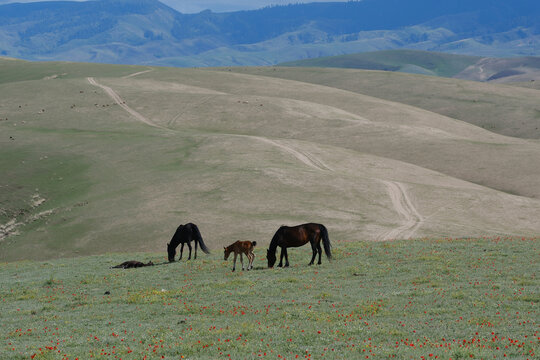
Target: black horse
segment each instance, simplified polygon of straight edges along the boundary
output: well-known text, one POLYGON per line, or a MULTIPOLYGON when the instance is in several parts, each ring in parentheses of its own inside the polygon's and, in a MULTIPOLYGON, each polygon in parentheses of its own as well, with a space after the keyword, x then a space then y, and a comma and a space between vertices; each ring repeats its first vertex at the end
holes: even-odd
POLYGON ((268 267, 272 268, 276 261, 276 250, 278 246, 282 247, 281 252, 279 267, 283 267, 283 259, 285 256, 285 267, 289 266, 287 247, 299 247, 309 243, 311 244, 313 255, 309 265, 313 264, 316 256, 318 253, 318 264, 321 264, 321 256, 322 252, 321 245, 321 239, 322 241, 325 253, 329 260, 332 258, 331 251, 331 244, 328 236, 328 232, 325 226, 321 224, 312 223, 308 223, 292 227, 281 226, 274 235, 267 251, 268 267))
POLYGON ((151 260, 147 263, 146 264, 139 261, 131 260, 130 261, 122 262, 124 263, 111 267, 112 268, 121 268, 123 269, 136 268, 148 266, 154 266, 154 264, 151 260))
POLYGON ((209 250, 204 243, 198 227, 194 223, 189 223, 184 225, 180 225, 177 229, 171 240, 167 245, 168 259, 170 263, 175 261, 176 250, 177 246, 181 243, 182 244, 180 252, 180 256, 178 260, 181 260, 183 252, 184 244, 187 244, 189 251, 189 255, 188 260, 192 259, 191 258, 191 254, 192 248, 190 242, 193 241, 195 242, 195 251, 194 260, 197 256, 197 246, 200 245, 202 251, 209 255, 209 250))

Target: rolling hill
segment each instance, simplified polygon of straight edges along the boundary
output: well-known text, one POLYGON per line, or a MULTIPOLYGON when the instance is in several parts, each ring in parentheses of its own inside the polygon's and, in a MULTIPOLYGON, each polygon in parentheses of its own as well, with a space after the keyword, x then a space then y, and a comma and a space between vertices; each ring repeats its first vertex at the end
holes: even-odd
POLYGON ((309 59, 287 62, 279 64, 281 66, 304 67, 321 67, 342 68, 372 70, 391 71, 448 77, 454 77, 483 58, 478 57, 413 50, 387 50, 383 51, 370 52, 309 59))
MULTIPOLYGON (((287 79, 327 86, 417 107, 445 116, 467 122, 493 132, 508 136, 527 139, 540 139, 540 127, 538 121, 540 114, 538 104, 538 81, 494 85, 485 83, 430 76, 364 70, 325 68, 302 68, 301 72, 297 68, 283 67, 234 67, 229 69, 236 72, 287 79)), ((507 190, 513 186, 509 182, 507 190)))
POLYGON ((323 67, 391 71, 456 78, 468 80, 494 82, 501 83, 534 81, 540 80, 540 57, 494 58, 487 58, 413 50, 389 50, 309 59, 281 63, 280 66, 303 67, 323 67))
POLYGON ((97 0, 80 2, 63 1, 0 5, 0 55, 30 60, 52 60, 180 66, 268 65, 301 59, 389 49, 407 48, 491 57, 532 56, 540 54, 540 32, 538 27, 540 16, 540 5, 535 0, 515 0, 510 4, 504 0, 453 1, 449 3, 438 3, 428 0, 373 0, 303 4, 269 7, 257 10, 225 13, 202 12, 198 14, 182 14, 156 0, 97 0))
MULTIPOLYGON (((430 236, 539 235, 540 204, 539 167, 530 165, 540 156, 539 140, 504 136, 457 119, 402 102, 345 89, 348 82, 317 84, 299 80, 314 75, 310 68, 206 69, 193 69, 52 62, 34 62, 0 59, 0 167, 3 175, 0 184, 0 260, 7 261, 22 259, 42 259, 113 252, 162 251, 179 223, 197 222, 207 245, 214 250, 235 240, 255 240, 265 247, 278 226, 311 221, 325 223, 334 241, 376 240, 430 236)), ((534 89, 449 79, 448 88, 433 86, 432 77, 354 70, 354 76, 370 78, 373 87, 382 82, 401 88, 425 89, 407 94, 412 98, 432 94, 434 103, 452 93, 457 96, 472 84, 482 85, 484 98, 495 103, 507 96, 527 104, 534 89)), ((328 77, 351 79, 351 70, 333 69, 328 77)), ((461 110, 476 114, 475 103, 455 101, 461 110)))

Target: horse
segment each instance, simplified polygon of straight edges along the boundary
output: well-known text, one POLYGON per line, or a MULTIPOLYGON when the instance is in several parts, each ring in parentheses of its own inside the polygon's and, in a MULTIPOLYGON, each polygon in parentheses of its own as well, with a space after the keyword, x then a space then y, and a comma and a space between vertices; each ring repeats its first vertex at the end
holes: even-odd
POLYGON ((322 251, 320 242, 322 241, 325 253, 328 259, 331 260, 331 245, 327 230, 325 226, 321 224, 311 223, 308 223, 292 227, 282 226, 277 230, 272 239, 267 252, 268 267, 272 268, 276 261, 276 250, 279 245, 281 248, 281 253, 279 267, 283 267, 283 259, 285 256, 285 267, 289 266, 287 247, 300 247, 310 242, 313 253, 311 261, 309 265, 313 264, 316 256, 318 253, 318 264, 321 265, 321 257, 322 251))
POLYGON ((152 266, 155 264, 151 261, 150 261, 146 264, 143 263, 139 261, 131 260, 130 261, 122 262, 124 263, 111 267, 112 268, 123 268, 121 269, 135 268, 147 266, 152 266))
POLYGON ((171 240, 167 245, 168 258, 169 262, 175 262, 176 248, 181 242, 182 246, 181 247, 179 261, 182 258, 184 245, 187 244, 189 250, 189 254, 188 261, 191 257, 192 248, 190 242, 193 241, 195 242, 195 252, 194 259, 198 258, 197 257, 197 246, 200 245, 201 249, 204 253, 209 254, 209 250, 205 245, 199 230, 197 226, 191 222, 187 224, 178 226, 171 240))
POLYGON ((224 260, 227 260, 231 252, 234 252, 234 260, 232 272, 236 271, 235 270, 237 255, 240 254, 241 263, 242 265, 242 271, 244 271, 244 266, 242 254, 246 254, 249 261, 247 269, 248 271, 253 268, 253 263, 255 256, 253 250, 256 245, 256 241, 250 242, 252 241, 237 241, 227 247, 224 247, 224 260))

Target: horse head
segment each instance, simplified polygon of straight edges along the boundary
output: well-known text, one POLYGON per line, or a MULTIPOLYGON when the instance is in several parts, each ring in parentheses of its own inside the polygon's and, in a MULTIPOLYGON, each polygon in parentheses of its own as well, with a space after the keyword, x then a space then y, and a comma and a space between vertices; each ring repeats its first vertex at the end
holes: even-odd
POLYGON ((267 256, 266 256, 268 263, 268 267, 272 269, 276 261, 275 249, 274 251, 271 251, 269 248, 267 251, 267 256))
POLYGON ((230 250, 226 247, 224 247, 224 260, 227 260, 231 252, 231 250, 230 250))
POLYGON ((167 243, 168 260, 169 262, 173 262, 175 261, 174 257, 175 259, 176 252, 176 248, 169 243, 167 243))

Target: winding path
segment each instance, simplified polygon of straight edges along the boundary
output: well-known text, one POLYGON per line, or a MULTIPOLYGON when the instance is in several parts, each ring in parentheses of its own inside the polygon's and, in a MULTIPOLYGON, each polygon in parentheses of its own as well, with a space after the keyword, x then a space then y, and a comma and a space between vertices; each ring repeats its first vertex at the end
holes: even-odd
POLYGON ((134 73, 124 76, 123 77, 124 79, 133 77, 146 73, 153 71, 155 69, 150 69, 146 70, 134 73))
POLYGON ((256 136, 242 135, 237 136, 243 136, 258 140, 272 145, 281 149, 295 157, 303 163, 317 170, 322 171, 333 171, 333 169, 331 168, 322 161, 315 156, 306 151, 298 150, 277 140, 272 140, 268 138, 256 136))
POLYGON ((387 240, 401 238, 409 238, 413 236, 424 221, 423 216, 417 211, 410 198, 404 184, 393 181, 381 181, 387 186, 387 190, 392 202, 394 208, 402 220, 402 225, 389 231, 382 233, 378 240, 387 240))
MULTIPOLYGON (((413 236, 424 221, 424 219, 414 206, 403 183, 392 181, 382 181, 386 186, 394 208, 402 220, 402 224, 397 228, 384 232, 379 236, 379 240, 387 240, 401 238, 409 238, 413 236)), ((292 155, 304 164, 319 171, 333 171, 333 169, 315 156, 306 151, 302 151, 287 144, 283 141, 273 140, 265 137, 245 135, 234 135, 237 136, 246 137, 267 143, 280 149, 292 155)), ((126 111, 139 121, 153 127, 168 130, 172 130, 154 123, 127 105, 123 99, 110 87, 100 84, 92 77, 87 78, 89 83, 102 89, 119 105, 126 111)), ((134 76, 144 72, 132 74, 134 76)))
POLYGON ((161 126, 154 123, 133 109, 129 107, 126 103, 114 90, 107 86, 103 85, 99 83, 92 77, 88 77, 87 79, 90 84, 98 87, 104 90, 114 101, 135 118, 139 121, 153 127, 154 127, 171 131, 170 129, 161 126))

